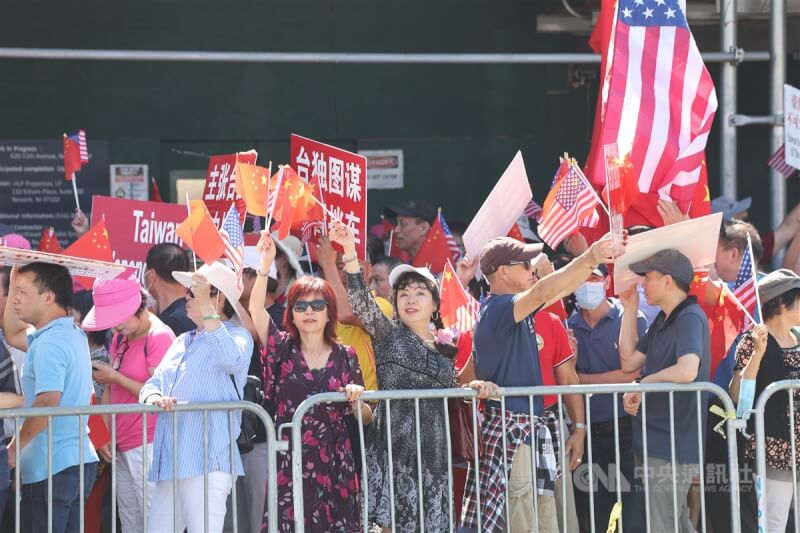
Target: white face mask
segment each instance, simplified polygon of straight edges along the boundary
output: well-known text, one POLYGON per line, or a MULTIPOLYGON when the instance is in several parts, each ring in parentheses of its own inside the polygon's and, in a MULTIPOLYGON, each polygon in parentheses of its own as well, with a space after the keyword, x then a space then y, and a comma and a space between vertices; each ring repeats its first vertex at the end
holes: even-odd
POLYGON ((576 301, 579 307, 588 310, 592 310, 596 308, 604 301, 606 292, 604 282, 585 282, 576 289, 575 292, 576 301))

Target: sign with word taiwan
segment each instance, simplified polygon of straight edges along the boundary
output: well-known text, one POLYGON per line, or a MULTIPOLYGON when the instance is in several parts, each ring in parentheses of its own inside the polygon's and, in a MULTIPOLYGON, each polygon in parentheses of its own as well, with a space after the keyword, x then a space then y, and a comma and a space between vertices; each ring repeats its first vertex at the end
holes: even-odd
POLYGON ((104 218, 106 228, 114 244, 114 259, 116 263, 135 268, 137 279, 144 284, 145 261, 148 252, 152 246, 160 243, 171 242, 183 247, 183 243, 174 230, 187 216, 187 209, 185 205, 124 199, 104 196, 93 196, 91 226, 104 218))
POLYGON ((244 198, 237 194, 235 184, 235 170, 237 161, 250 164, 256 164, 257 154, 254 150, 235 154, 221 155, 215 155, 210 158, 205 185, 202 198, 207 207, 209 212, 217 227, 220 228, 229 209, 235 202, 243 223, 246 212, 244 198))
MULTIPOLYGON (((318 181, 322 200, 331 214, 352 228, 356 242, 356 248, 359 259, 366 260, 367 228, 367 161, 364 156, 312 140, 292 133, 290 143, 290 164, 301 178, 314 184, 318 181)), ((330 215, 326 213, 326 228, 329 222, 330 215)))

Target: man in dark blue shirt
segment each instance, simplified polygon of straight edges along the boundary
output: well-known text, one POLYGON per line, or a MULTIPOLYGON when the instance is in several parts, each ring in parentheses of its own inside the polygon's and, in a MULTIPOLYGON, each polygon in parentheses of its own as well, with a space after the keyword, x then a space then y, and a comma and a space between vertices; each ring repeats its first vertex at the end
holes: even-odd
MULTIPOLYGON (((542 244, 528 244, 506 237, 491 239, 481 251, 480 266, 490 285, 491 294, 482 304, 474 334, 474 356, 475 372, 478 379, 489 380, 503 387, 528 387, 542 385, 533 316, 537 311, 569 294, 582 283, 601 262, 609 262, 622 253, 625 248, 613 244, 609 238, 597 241, 584 253, 562 269, 538 279, 534 260, 541 252, 542 244)), ((505 524, 505 531, 533 531, 535 493, 531 471, 531 436, 541 424, 537 418, 543 414, 543 399, 535 395, 531 414, 529 396, 506 398, 506 443, 512 462, 508 482, 510 524, 505 524)), ((538 517, 539 531, 558 531, 553 492, 537 473, 537 491, 547 499, 539 498, 538 517)), ((485 440, 497 439, 497 427, 502 426, 503 416, 499 402, 488 401, 486 419, 481 429, 485 440)), ((502 519, 503 501, 499 497, 488 501, 482 496, 481 518, 485 524, 498 525, 502 519)), ((503 464, 501 448, 500 461, 494 454, 484 453, 481 458, 494 473, 503 464)), ((538 454, 554 453, 538 437, 535 442, 538 454)), ((476 525, 465 519, 464 526, 468 528, 476 525)), ((556 476, 545 470, 553 483, 556 476)), ((482 482, 491 477, 481 475, 482 482)), ((465 516, 472 518, 468 511, 465 516)))

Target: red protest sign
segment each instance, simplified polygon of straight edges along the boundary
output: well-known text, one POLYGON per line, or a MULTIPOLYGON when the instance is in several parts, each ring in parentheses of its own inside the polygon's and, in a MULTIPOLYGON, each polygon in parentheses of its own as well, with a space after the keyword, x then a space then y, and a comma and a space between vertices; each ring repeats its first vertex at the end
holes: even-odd
POLYGON ((151 247, 162 242, 171 242, 185 246, 174 230, 187 216, 186 206, 170 203, 141 201, 100 196, 93 196, 91 226, 101 220, 105 219, 105 226, 114 243, 114 262, 135 268, 137 277, 143 283, 146 256, 151 247))
MULTIPOLYGON (((353 229, 358 257, 366 261, 367 227, 367 166, 366 157, 297 135, 292 133, 290 140, 290 164, 301 178, 307 181, 313 178, 319 181, 320 195, 328 210, 335 216, 353 229)), ((330 215, 326 214, 326 227, 330 215)))
POLYGON ((236 161, 255 165, 258 154, 254 151, 233 154, 212 156, 209 161, 206 181, 202 198, 216 226, 220 228, 229 209, 235 202, 237 209, 241 215, 241 223, 246 215, 245 200, 236 192, 235 181, 236 161))

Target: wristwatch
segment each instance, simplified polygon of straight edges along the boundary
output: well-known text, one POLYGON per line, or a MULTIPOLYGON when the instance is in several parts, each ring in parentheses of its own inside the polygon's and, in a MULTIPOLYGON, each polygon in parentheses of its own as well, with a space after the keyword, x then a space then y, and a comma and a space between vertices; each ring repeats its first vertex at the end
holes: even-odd
POLYGON ((575 430, 582 430, 586 431, 587 430, 587 426, 583 423, 577 423, 577 422, 573 424, 575 430))

